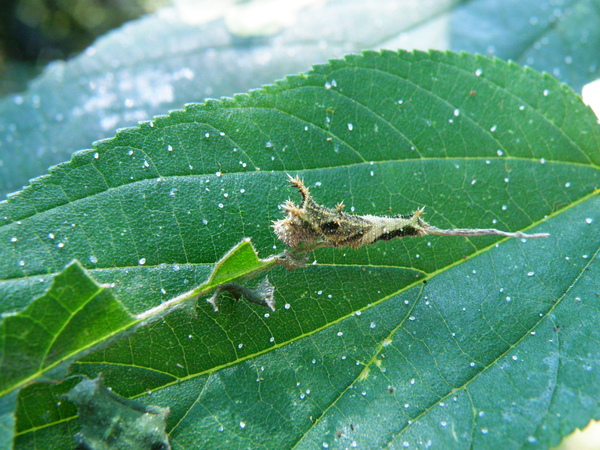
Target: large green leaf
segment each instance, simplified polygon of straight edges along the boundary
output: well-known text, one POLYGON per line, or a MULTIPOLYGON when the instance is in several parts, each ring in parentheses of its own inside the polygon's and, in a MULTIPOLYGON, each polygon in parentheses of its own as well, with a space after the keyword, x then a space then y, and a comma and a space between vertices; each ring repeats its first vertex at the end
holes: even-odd
MULTIPOLYGON (((550 78, 512 64, 464 54, 386 52, 352 56, 245 96, 195 105, 117 135, 81 153, 0 206, 1 295, 4 309, 23 309, 73 257, 79 259, 98 281, 111 283, 127 309, 138 315, 203 283, 221 255, 242 238, 250 235, 262 256, 282 250, 269 225, 283 215, 277 206, 290 195, 286 172, 301 174, 316 200, 330 206, 344 199, 348 209, 365 214, 406 213, 426 205, 427 222, 439 227, 496 228, 550 232, 551 237, 532 241, 437 237, 382 242, 362 249, 321 249, 312 265, 290 273, 279 267, 268 274, 276 289, 277 311, 223 299, 219 315, 201 301, 195 318, 181 309, 74 363, 71 373, 102 374, 116 393, 172 409, 167 428, 173 447, 212 446, 287 448, 323 446, 436 445, 441 447, 547 445, 599 414, 598 337, 598 198, 600 139, 595 117, 568 88, 550 78)), ((17 421, 19 446, 67 444, 77 429, 73 406, 56 398, 73 384, 29 386, 20 392, 17 421)))

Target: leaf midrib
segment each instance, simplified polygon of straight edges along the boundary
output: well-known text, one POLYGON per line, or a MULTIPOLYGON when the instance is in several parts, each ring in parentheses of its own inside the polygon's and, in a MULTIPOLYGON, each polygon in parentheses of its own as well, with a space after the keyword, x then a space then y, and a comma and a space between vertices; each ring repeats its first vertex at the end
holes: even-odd
MULTIPOLYGON (((213 173, 160 176, 139 179, 133 182, 108 188, 102 191, 95 192, 88 196, 75 199, 59 205, 56 205, 44 210, 39 210, 31 214, 13 218, 11 222, 0 225, 0 231, 4 228, 14 224, 18 221, 23 221, 32 217, 37 217, 55 210, 55 209, 85 201, 114 190, 119 190, 125 187, 131 186, 150 181, 164 180, 199 177, 211 177, 225 179, 228 177, 238 177, 242 175, 254 174, 257 172, 243 171, 231 171, 218 176, 213 173)), ((506 155, 501 156, 495 155, 486 156, 464 157, 459 156, 455 157, 435 157, 395 159, 372 161, 375 164, 412 163, 413 162, 435 162, 439 161, 443 162, 488 161, 522 161, 540 164, 540 160, 536 158, 514 157, 506 155)), ((286 175, 291 172, 298 172, 309 173, 324 170, 345 169, 367 165, 371 165, 371 161, 364 161, 364 162, 332 166, 328 166, 303 169, 270 170, 268 174, 277 174, 286 175)), ((588 164, 570 161, 563 161, 545 160, 544 164, 558 164, 570 167, 582 167, 600 170, 600 167, 592 163, 588 164)), ((9 201, 4 200, 0 205, 5 204, 9 201)))

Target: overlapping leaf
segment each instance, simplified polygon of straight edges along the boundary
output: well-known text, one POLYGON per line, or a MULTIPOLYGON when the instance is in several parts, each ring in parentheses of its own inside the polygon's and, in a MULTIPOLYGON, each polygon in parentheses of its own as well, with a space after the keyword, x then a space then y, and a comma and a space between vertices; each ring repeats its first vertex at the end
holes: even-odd
POLYGON ((553 5, 533 0, 499 4, 493 0, 477 0, 463 4, 453 12, 450 29, 450 49, 486 54, 492 54, 503 59, 509 59, 521 64, 527 65, 539 71, 546 71, 578 92, 584 85, 598 78, 600 71, 598 56, 600 49, 600 31, 597 25, 600 15, 600 1, 594 0, 574 1, 570 0, 553 5))

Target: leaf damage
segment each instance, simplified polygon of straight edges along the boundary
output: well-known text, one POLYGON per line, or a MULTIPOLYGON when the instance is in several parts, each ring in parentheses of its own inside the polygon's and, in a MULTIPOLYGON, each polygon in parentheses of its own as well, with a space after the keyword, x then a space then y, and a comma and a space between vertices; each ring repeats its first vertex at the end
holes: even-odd
POLYGON ((101 375, 94 379, 84 379, 70 390, 65 396, 70 401, 78 405, 78 415, 82 430, 74 436, 78 445, 91 450, 120 449, 138 449, 167 450, 171 448, 166 431, 166 420, 169 414, 169 408, 152 405, 146 405, 121 397, 105 387, 101 375))

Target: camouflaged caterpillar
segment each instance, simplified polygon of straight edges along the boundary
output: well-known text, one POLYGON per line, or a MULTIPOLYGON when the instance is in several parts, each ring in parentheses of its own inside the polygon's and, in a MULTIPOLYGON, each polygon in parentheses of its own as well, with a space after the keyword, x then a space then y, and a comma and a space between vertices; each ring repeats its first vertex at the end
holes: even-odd
POLYGON ((289 247, 296 248, 303 244, 307 246, 327 246, 342 247, 346 246, 357 248, 383 240, 388 240, 410 236, 440 235, 445 236, 467 236, 498 235, 515 238, 536 238, 547 237, 549 233, 527 234, 520 232, 506 232, 495 229, 456 229, 444 230, 430 225, 421 218, 424 208, 420 209, 411 214, 391 217, 367 215, 362 216, 345 213, 343 203, 338 203, 334 209, 319 205, 315 202, 301 179, 292 177, 288 175, 290 183, 296 187, 302 197, 302 204, 298 206, 288 199, 281 207, 288 213, 286 217, 273 223, 274 230, 279 239, 289 247))

